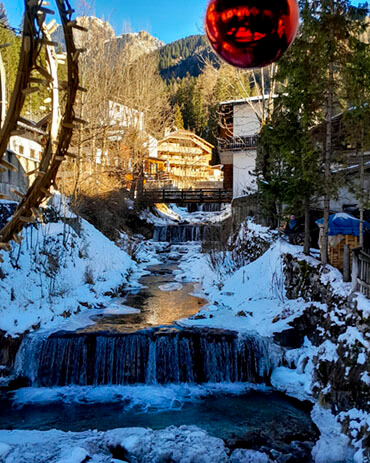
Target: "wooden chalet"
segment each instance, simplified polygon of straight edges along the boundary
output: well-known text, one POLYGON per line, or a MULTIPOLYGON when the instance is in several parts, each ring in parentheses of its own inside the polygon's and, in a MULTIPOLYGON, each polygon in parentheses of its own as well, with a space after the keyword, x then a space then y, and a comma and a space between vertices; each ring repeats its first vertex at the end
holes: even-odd
POLYGON ((218 188, 222 187, 222 171, 220 166, 210 166, 212 155, 213 145, 190 131, 184 130, 177 130, 166 135, 163 139, 158 142, 157 156, 148 156, 145 162, 146 182, 146 188, 150 188, 173 187, 181 189, 196 188, 218 188))

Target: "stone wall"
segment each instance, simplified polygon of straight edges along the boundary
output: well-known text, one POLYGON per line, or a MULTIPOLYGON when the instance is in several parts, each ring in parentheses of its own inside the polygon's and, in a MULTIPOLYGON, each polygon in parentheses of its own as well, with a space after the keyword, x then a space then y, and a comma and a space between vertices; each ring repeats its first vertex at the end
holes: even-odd
MULTIPOLYGON (((287 254, 284 258, 285 281, 287 297, 293 299, 300 297, 310 303, 302 315, 291 323, 296 338, 302 338, 306 336, 318 349, 318 354, 314 359, 313 392, 320 405, 331 410, 335 415, 356 408, 370 414, 370 389, 369 385, 370 375, 370 353, 368 348, 370 337, 370 315, 361 305, 361 299, 357 299, 355 294, 345 295, 337 294, 329 282, 328 273, 333 270, 323 268, 320 264, 315 265, 287 254), (331 346, 332 355, 327 355, 327 346, 331 346)), ((370 459, 370 432, 365 426, 357 431, 356 439, 363 438, 368 444, 370 459)), ((354 436, 353 431, 349 425, 347 419, 342 422, 343 430, 352 440, 354 436)), ((338 282, 340 276, 338 271, 338 282)))
POLYGON ((17 352, 22 341, 24 336, 23 335, 18 337, 13 338, 9 336, 6 336, 5 332, 0 330, 0 376, 8 376, 12 372, 14 365, 17 352))
POLYGON ((239 229, 241 223, 245 221, 249 217, 253 217, 256 223, 260 224, 264 226, 271 226, 266 219, 261 213, 261 208, 259 203, 258 194, 256 193, 251 195, 235 198, 233 199, 232 204, 232 211, 233 229, 235 230, 239 229))

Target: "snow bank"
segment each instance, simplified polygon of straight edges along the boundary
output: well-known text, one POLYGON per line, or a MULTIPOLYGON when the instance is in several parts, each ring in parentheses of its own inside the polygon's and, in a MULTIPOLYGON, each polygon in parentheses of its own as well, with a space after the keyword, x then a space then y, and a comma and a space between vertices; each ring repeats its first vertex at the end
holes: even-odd
POLYGON ((301 250, 279 239, 259 258, 253 262, 240 268, 226 280, 221 288, 217 287, 217 279, 211 269, 204 254, 193 255, 186 262, 179 264, 183 271, 191 275, 193 280, 200 281, 205 291, 205 296, 210 300, 210 304, 200 311, 204 318, 193 317, 179 322, 185 326, 205 326, 243 331, 255 331, 264 336, 272 336, 274 332, 279 332, 289 328, 288 323, 301 314, 307 305, 302 299, 296 300, 287 300, 285 292, 282 255, 287 252, 297 254, 301 250))
POLYGON ((178 223, 181 219, 181 215, 174 211, 164 204, 160 204, 155 207, 153 212, 147 209, 141 212, 139 217, 147 222, 156 225, 167 225, 174 224, 178 223))
POLYGON ((105 294, 123 285, 127 280, 128 275, 136 266, 128 254, 119 248, 85 220, 70 222, 63 217, 59 222, 46 224, 38 223, 36 227, 30 226, 23 231, 24 239, 20 245, 14 244, 11 253, 2 253, 4 263, 0 264, 1 273, 0 282, 0 329, 13 336, 33 328, 51 326, 61 315, 66 318, 81 311, 87 307, 103 308, 109 305, 110 299, 105 294))
MULTIPOLYGON (((263 336, 272 336, 277 333, 292 327, 288 324, 302 314, 308 306, 314 306, 328 316, 332 326, 338 326, 342 331, 343 321, 343 311, 339 306, 329 312, 326 304, 311 301, 307 303, 302 299, 287 299, 284 283, 283 262, 283 254, 289 254, 300 260, 305 260, 311 267, 320 267, 320 262, 312 257, 303 255, 301 247, 291 245, 278 239, 262 256, 253 262, 240 268, 220 285, 203 255, 192 255, 181 267, 185 274, 191 274, 194 280, 203 283, 206 296, 210 301, 196 316, 180 321, 181 326, 203 326, 236 330, 240 332, 254 331, 263 336)), ((318 357, 321 361, 334 362, 338 360, 337 342, 356 347, 358 351, 357 363, 363 366, 366 362, 366 354, 370 345, 368 340, 357 326, 350 326, 338 337, 337 341, 325 339, 325 329, 317 325, 316 329, 323 335, 323 343, 315 348, 306 338, 302 348, 288 350, 285 355, 287 366, 281 366, 272 371, 271 382, 273 387, 298 399, 314 401, 313 397, 314 357, 318 357)), ((370 421, 369 414, 358 410, 357 419, 351 419, 345 414, 336 417, 326 410, 316 405, 312 416, 320 430, 321 436, 313 451, 315 463, 344 463, 349 462, 364 463, 364 440, 358 436, 370 431, 370 421), (341 423, 346 421, 350 430, 351 440, 344 434, 341 423)), ((320 270, 320 284, 328 287, 330 292, 344 299, 352 293, 351 284, 344 283, 341 272, 327 265, 327 269, 320 270)), ((358 294, 355 298, 358 305, 357 310, 365 316, 370 313, 370 301, 358 294)), ((361 377, 362 382, 366 383, 370 382, 369 376, 365 373, 361 377)), ((256 228, 256 234, 263 234, 266 230, 256 228)), ((330 383, 327 390, 321 390, 324 394, 330 391, 330 383)))
POLYGON ((172 426, 160 431, 145 430, 132 428, 122 430, 115 430, 107 432, 108 438, 108 444, 113 447, 119 445, 123 447, 141 463, 150 463, 166 461, 186 463, 190 463, 194 462, 201 463, 226 463, 229 459, 222 439, 209 436, 206 432, 195 426, 184 426, 176 427, 172 426))
POLYGON ((312 453, 315 463, 353 463, 354 451, 350 446, 349 438, 342 433, 341 426, 334 415, 330 411, 323 408, 318 405, 315 405, 311 413, 312 419, 319 429, 321 434, 319 439, 313 448, 312 453))
POLYGON ((351 445, 355 448, 354 463, 363 463, 368 461, 368 454, 369 450, 363 438, 359 437, 365 433, 370 434, 370 416, 368 412, 354 408, 344 412, 342 412, 338 415, 337 420, 338 422, 347 426, 352 439, 351 445))
POLYGON ((11 446, 7 444, 0 442, 0 457, 4 458, 8 453, 9 455, 10 449, 11 451, 11 446))
MULTIPOLYGON (((176 427, 172 426, 165 429, 156 431, 142 428, 128 428, 116 429, 105 432, 89 431, 78 433, 53 430, 49 431, 0 431, 0 449, 4 449, 1 462, 6 463, 46 463, 81 463, 88 460, 94 463, 110 463, 116 460, 112 460, 112 452, 120 455, 118 461, 125 461, 123 454, 127 455, 127 460, 143 463, 157 463, 168 461, 175 463, 225 463, 252 460, 229 460, 223 440, 209 435, 201 429, 195 426, 184 426, 176 427)), ((255 462, 265 463, 265 460, 255 460, 255 462)))
POLYGON ((270 463, 269 456, 264 453, 255 450, 241 449, 236 449, 232 454, 230 458, 230 463, 270 463))
POLYGON ((76 447, 71 449, 69 448, 66 449, 61 452, 62 456, 61 457, 58 461, 58 463, 80 463, 86 461, 90 459, 90 456, 86 449, 85 449, 81 447, 76 447))
POLYGON ((291 396, 304 400, 312 399, 312 397, 309 390, 307 391, 307 395, 305 394, 307 386, 307 376, 303 373, 299 373, 295 370, 284 367, 276 367, 271 376, 271 383, 274 388, 291 396))

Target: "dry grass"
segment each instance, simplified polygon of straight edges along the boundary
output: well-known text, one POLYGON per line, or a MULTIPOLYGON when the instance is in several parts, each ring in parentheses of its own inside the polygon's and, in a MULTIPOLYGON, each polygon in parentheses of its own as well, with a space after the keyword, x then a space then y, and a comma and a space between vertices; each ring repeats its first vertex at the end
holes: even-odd
POLYGON ((94 274, 92 269, 88 266, 85 269, 84 276, 84 280, 85 284, 94 285, 95 283, 94 274))
POLYGON ((125 190, 115 190, 106 193, 86 195, 81 195, 72 203, 72 208, 76 214, 80 215, 91 223, 106 236, 113 241, 118 243, 121 238, 121 232, 126 232, 129 236, 133 233, 140 233, 147 237, 152 237, 153 227, 140 220, 137 214, 128 198, 128 192, 125 190))

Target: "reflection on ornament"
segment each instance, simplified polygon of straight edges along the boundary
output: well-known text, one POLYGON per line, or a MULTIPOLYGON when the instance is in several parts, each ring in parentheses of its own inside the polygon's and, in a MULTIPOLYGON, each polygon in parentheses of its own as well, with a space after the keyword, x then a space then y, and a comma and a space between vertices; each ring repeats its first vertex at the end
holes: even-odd
POLYGON ((243 68, 261 67, 269 64, 278 59, 291 44, 297 32, 299 16, 297 0, 211 0, 207 9, 205 24, 206 33, 215 52, 223 59, 231 65, 243 68))

